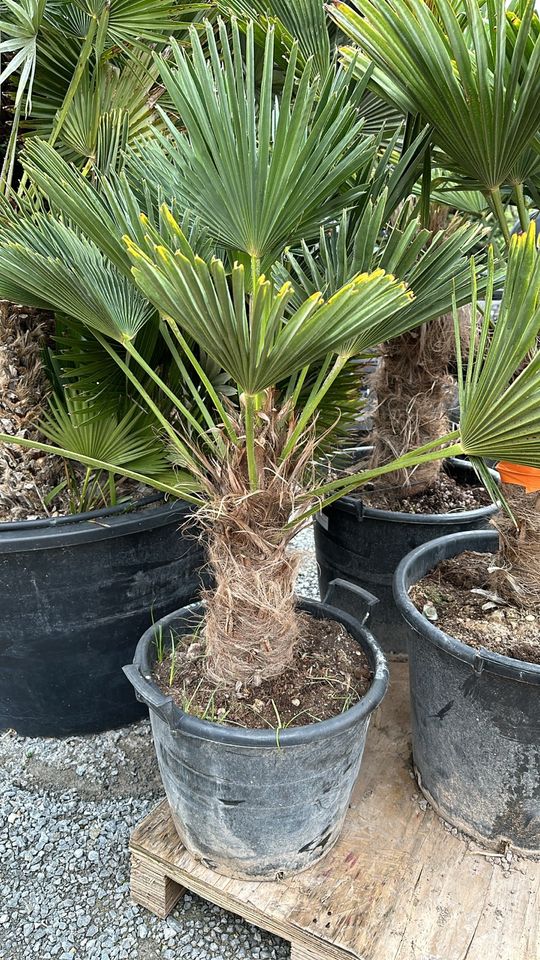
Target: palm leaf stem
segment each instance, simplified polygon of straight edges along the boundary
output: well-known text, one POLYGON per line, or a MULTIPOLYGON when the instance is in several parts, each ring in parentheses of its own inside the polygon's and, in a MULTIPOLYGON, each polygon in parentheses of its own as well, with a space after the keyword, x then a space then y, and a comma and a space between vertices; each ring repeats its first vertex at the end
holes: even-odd
POLYGON ((255 448, 255 416, 257 404, 257 400, 256 395, 248 394, 243 394, 242 398, 244 407, 245 434, 246 454, 250 487, 252 491, 258 490, 260 486, 255 448))
POLYGON ((494 214, 502 232, 506 245, 508 246, 510 242, 510 233, 503 206, 500 188, 497 187, 489 191, 488 195, 488 199, 494 214))
POLYGON ((22 106, 22 97, 16 105, 13 117, 11 130, 0 174, 0 193, 5 189, 5 196, 8 200, 11 190, 11 184, 15 162, 16 151, 22 106))
POLYGON ((92 468, 102 470, 110 473, 121 472, 123 476, 145 484, 167 494, 194 504, 200 505, 202 501, 184 488, 163 482, 154 477, 150 477, 131 470, 124 466, 119 469, 117 465, 103 461, 53 445, 16 436, 0 434, 0 443, 13 444, 64 458, 92 468))
MULTIPOLYGON (((183 361, 166 325, 160 321, 160 330, 170 352, 182 376, 183 382, 187 387, 194 401, 198 407, 205 422, 212 435, 214 435, 216 424, 211 412, 204 402, 186 366, 183 361)), ((222 454, 225 449, 225 445, 222 439, 218 437, 216 444, 222 454)))
POLYGON ((459 439, 460 431, 456 430, 449 433, 443 437, 415 449, 394 460, 387 464, 368 470, 357 472, 330 482, 324 485, 306 492, 303 497, 318 501, 306 511, 289 522, 288 527, 294 526, 308 519, 323 508, 330 505, 334 502, 363 485, 385 474, 441 459, 458 456, 464 453, 462 443, 459 439))
POLYGON ((523 184, 521 183, 516 183, 514 187, 515 191, 516 201, 520 223, 522 230, 527 230, 529 225, 530 219, 529 214, 526 207, 524 195, 523 184))
POLYGON ((181 332, 173 318, 169 316, 165 316, 165 321, 174 334, 180 345, 186 354, 197 374, 200 378, 214 404, 229 438, 237 446, 239 442, 239 438, 218 394, 206 373, 204 369, 191 349, 187 341, 181 332))
POLYGON ((136 349, 131 341, 126 339, 125 343, 125 347, 127 351, 167 397, 195 431, 205 442, 214 447, 214 452, 218 452, 213 440, 206 430, 197 420, 189 410, 148 363, 144 358, 136 349))
POLYGON ((142 384, 135 375, 127 363, 126 364, 103 336, 96 331, 93 332, 98 341, 114 360, 140 394, 144 401, 152 412, 160 425, 165 431, 172 441, 174 446, 178 449, 181 455, 194 471, 198 468, 187 447, 178 436, 175 430, 152 399, 142 384))
POLYGON ((296 425, 289 438, 280 457, 282 462, 291 454, 295 446, 298 442, 304 430, 318 409, 324 397, 349 360, 350 356, 346 353, 337 356, 332 367, 320 387, 312 392, 304 407, 296 425))

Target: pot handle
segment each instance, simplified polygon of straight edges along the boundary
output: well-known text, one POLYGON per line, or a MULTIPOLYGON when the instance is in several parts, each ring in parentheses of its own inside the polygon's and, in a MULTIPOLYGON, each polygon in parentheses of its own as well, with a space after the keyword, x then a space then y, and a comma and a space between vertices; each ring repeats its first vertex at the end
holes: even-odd
POLYGON ((365 624, 369 617, 373 607, 379 603, 379 599, 372 594, 355 584, 340 578, 336 578, 329 582, 323 602, 331 606, 335 606, 339 607, 340 596, 342 596, 345 602, 352 600, 359 606, 359 612, 354 614, 365 624))
POLYGON ((153 710, 164 720, 169 721, 173 701, 171 697, 165 697, 154 685, 144 678, 136 664, 132 663, 121 668, 125 675, 134 688, 136 699, 140 702, 146 704, 149 708, 153 710))

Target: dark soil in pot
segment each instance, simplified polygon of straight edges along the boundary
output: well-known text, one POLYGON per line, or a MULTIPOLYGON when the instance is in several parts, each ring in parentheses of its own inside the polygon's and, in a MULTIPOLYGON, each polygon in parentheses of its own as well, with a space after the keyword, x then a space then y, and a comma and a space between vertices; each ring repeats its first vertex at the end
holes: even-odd
MULTIPOLYGON (((466 635, 464 626, 473 602, 462 590, 463 605, 460 611, 451 595, 448 613, 444 609, 445 584, 443 579, 437 608, 433 591, 439 581, 438 567, 444 563, 443 572, 461 565, 465 570, 466 552, 486 554, 488 563, 499 542, 495 531, 478 531, 440 538, 415 549, 400 563, 395 576, 395 600, 411 630, 409 652, 414 761, 421 789, 439 814, 458 828, 489 845, 504 849, 508 845, 525 854, 540 855, 540 665, 490 650, 489 645, 500 646, 500 630, 482 632, 493 610, 483 610, 471 635, 466 635), (433 623, 423 613, 426 601, 441 618, 433 623), (451 626, 457 624, 461 639, 452 635, 451 626), (425 594, 426 585, 431 599, 425 594)), ((505 647, 511 649, 511 618, 505 630, 505 647)), ((522 637, 514 635, 514 653, 522 646, 522 637)), ((485 596, 472 594, 483 605, 494 602, 485 596)), ((472 565, 477 571, 481 566, 475 560, 472 565)), ((498 616, 493 625, 504 623, 498 616)), ((523 620, 530 627, 535 622, 523 620)))
POLYGON ((204 615, 202 606, 186 608, 164 619, 140 639, 133 664, 125 669, 140 699, 148 705, 160 770, 174 822, 182 841, 190 853, 217 872, 241 878, 275 879, 305 869, 325 855, 337 840, 345 818, 351 793, 360 767, 370 716, 386 692, 388 677, 385 659, 370 633, 356 620, 334 607, 314 601, 301 601, 300 607, 309 617, 323 622, 325 631, 329 622, 342 626, 361 650, 372 678, 367 690, 353 705, 320 722, 280 725, 275 715, 271 726, 248 728, 227 722, 213 722, 182 710, 171 696, 166 696, 153 679, 157 656, 156 637, 193 633, 194 616, 201 622, 204 615))
MULTIPOLYGON (((414 548, 437 537, 464 531, 485 528, 496 511, 470 464, 463 460, 453 459, 444 464, 448 475, 431 494, 412 498, 404 504, 411 512, 371 506, 370 497, 377 503, 384 502, 385 492, 367 493, 365 501, 359 497, 346 496, 318 513, 314 527, 320 591, 323 596, 329 582, 338 576, 376 594, 380 602, 373 612, 370 626, 384 650, 388 652, 406 653, 409 629, 395 606, 392 588, 394 572, 402 558, 414 548), (421 512, 436 509, 439 504, 445 512, 421 512)), ((356 614, 352 596, 346 609, 352 614, 356 614)))
POLYGON ((124 507, 55 519, 0 524, 0 591, 2 610, 0 629, 0 729, 12 728, 24 736, 62 736, 100 731, 134 721, 143 714, 120 668, 132 656, 139 634, 164 613, 197 597, 200 585, 199 571, 205 560, 194 532, 180 532, 189 514, 184 505, 155 500, 144 508, 128 510, 124 507))
POLYGON ((160 659, 154 664, 153 678, 163 692, 171 696, 179 707, 200 718, 215 719, 223 723, 255 728, 299 726, 328 719, 345 710, 361 699, 371 685, 372 673, 366 653, 341 623, 328 619, 318 619, 303 613, 299 618, 300 634, 292 666, 284 674, 247 686, 238 684, 236 688, 218 686, 204 675, 201 645, 192 634, 176 634, 169 638, 175 649, 160 659))
POLYGON ((497 562, 497 555, 466 551, 461 555, 443 561, 410 590, 410 596, 417 608, 429 619, 448 634, 478 649, 484 648, 505 656, 531 663, 540 664, 540 639, 539 635, 540 619, 537 610, 507 602, 494 591, 490 571, 497 562))

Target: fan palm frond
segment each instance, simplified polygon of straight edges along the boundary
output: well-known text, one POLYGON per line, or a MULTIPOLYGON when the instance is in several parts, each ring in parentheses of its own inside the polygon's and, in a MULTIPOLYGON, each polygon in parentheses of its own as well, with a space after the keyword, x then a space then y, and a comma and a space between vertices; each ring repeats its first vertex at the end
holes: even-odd
POLYGON ((457 8, 448 0, 355 0, 355 8, 338 1, 331 8, 331 15, 343 31, 356 42, 407 100, 411 112, 418 112, 434 127, 434 139, 445 155, 445 166, 456 172, 469 187, 480 187, 490 198, 507 239, 508 231, 500 214, 500 188, 508 182, 522 155, 536 136, 540 122, 540 38, 537 27, 534 0, 520 4, 520 17, 507 10, 504 0, 480 6, 475 0, 466 0, 457 8))
POLYGON ((497 322, 491 327, 487 308, 481 331, 478 346, 471 342, 467 370, 459 363, 460 427, 463 451, 473 458, 489 457, 540 468, 538 441, 540 434, 540 353, 537 347, 537 339, 540 327, 540 255, 537 248, 536 226, 532 223, 527 232, 511 237, 507 275, 497 322))
POLYGON ((275 101, 272 83, 274 30, 267 33, 262 80, 258 92, 255 85, 253 24, 246 25, 245 62, 238 25, 232 22, 232 41, 221 22, 219 51, 211 27, 207 26, 208 57, 204 53, 196 30, 191 32, 192 53, 187 54, 176 44, 172 45, 173 63, 162 62, 160 73, 184 128, 180 130, 166 117, 172 143, 161 140, 175 168, 176 197, 200 220, 215 241, 261 262, 264 270, 293 239, 317 234, 320 221, 335 215, 343 207, 354 201, 364 191, 360 172, 373 160, 374 138, 364 137, 356 103, 363 91, 357 83, 353 91, 346 73, 330 74, 321 88, 312 78, 309 64, 302 70, 300 82, 296 82, 297 43, 293 45, 282 91, 275 101))
POLYGON ((240 386, 243 392, 254 396, 306 366, 324 359, 329 353, 343 351, 350 356, 386 339, 388 316, 395 314, 394 329, 402 329, 397 309, 404 306, 411 296, 404 286, 382 270, 356 276, 327 300, 318 293, 304 301, 299 308, 288 315, 288 307, 293 294, 292 285, 286 284, 277 292, 263 275, 257 279, 248 317, 246 302, 246 273, 243 265, 237 263, 233 268, 229 282, 222 262, 215 259, 208 264, 194 255, 180 229, 176 226, 177 245, 172 249, 163 244, 155 245, 150 238, 143 249, 128 240, 128 250, 134 263, 133 274, 140 288, 153 304, 206 350, 240 386))
MULTIPOLYGON (((298 252, 288 250, 282 264, 275 268, 276 281, 284 283, 288 276, 296 287, 296 303, 318 290, 329 296, 359 272, 381 268, 405 281, 414 293, 414 299, 400 307, 401 319, 410 322, 409 330, 451 311, 454 300, 460 306, 469 302, 473 291, 468 258, 482 243, 486 233, 481 226, 456 221, 432 237, 429 231, 422 228, 418 219, 413 216, 402 225, 388 226, 384 216, 387 199, 384 191, 375 201, 370 200, 357 223, 351 223, 350 213, 344 211, 339 223, 321 231, 317 249, 312 249, 304 242, 298 252)), ((478 284, 486 283, 486 273, 481 277, 478 263, 478 284)))
POLYGON ((61 402, 56 395, 51 398, 49 412, 40 423, 40 430, 47 439, 62 448, 67 448, 78 456, 108 463, 121 470, 124 466, 133 472, 156 478, 170 473, 171 467, 166 457, 163 444, 157 435, 154 423, 147 413, 134 406, 122 415, 103 408, 100 403, 80 396, 71 388, 65 392, 65 402, 61 402))
POLYGON ((64 312, 96 330, 121 342, 134 339, 137 332, 154 314, 154 310, 126 276, 115 267, 92 242, 49 215, 37 214, 32 220, 22 220, 8 232, 0 246, 0 297, 16 303, 64 312))
POLYGON ((17 140, 23 107, 27 115, 31 107, 37 56, 37 41, 45 10, 45 0, 19 0, 19 2, 3 3, 0 8, 0 95, 4 97, 3 86, 18 73, 14 97, 14 108, 11 129, 0 171, 0 192, 9 194, 15 161, 17 140), (1 63, 3 54, 9 54, 7 64, 2 70, 1 63))
POLYGON ((325 76, 330 66, 331 56, 331 46, 323 0, 300 0, 292 4, 284 0, 222 0, 220 7, 223 13, 232 14, 248 20, 260 20, 266 29, 280 27, 278 34, 283 43, 290 49, 295 40, 298 44, 299 55, 304 66, 311 57, 320 76, 325 76))

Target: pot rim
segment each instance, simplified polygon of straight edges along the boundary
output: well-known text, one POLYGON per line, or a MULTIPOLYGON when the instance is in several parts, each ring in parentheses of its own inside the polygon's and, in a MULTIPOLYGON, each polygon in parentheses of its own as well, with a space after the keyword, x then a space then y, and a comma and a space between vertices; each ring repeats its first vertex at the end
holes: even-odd
POLYGON ((154 529, 165 525, 177 516, 179 521, 191 512, 191 506, 182 500, 165 500, 162 495, 157 494, 116 506, 83 513, 43 519, 0 522, 0 553, 31 551, 39 549, 59 548, 95 540, 101 540, 129 534, 145 529, 154 529))
MULTIPOLYGON (((124 667, 124 671, 145 703, 163 718, 173 730, 204 740, 237 746, 260 748, 277 748, 276 729, 256 729, 235 727, 203 720, 180 709, 171 696, 167 697, 151 678, 150 646, 154 639, 156 627, 166 627, 183 616, 201 613, 204 603, 198 602, 182 608, 157 621, 143 634, 137 646, 132 664, 124 667)), ((299 608, 321 619, 333 619, 344 625, 366 652, 374 675, 367 693, 355 704, 346 711, 328 719, 290 728, 279 729, 279 747, 283 747, 309 743, 339 735, 371 714, 382 700, 388 687, 389 675, 386 659, 371 632, 355 618, 336 607, 331 606, 320 601, 299 597, 299 608)))
MULTIPOLYGON (((335 510, 356 514, 359 520, 365 518, 383 520, 387 522, 434 525, 439 524, 463 524, 465 518, 473 524, 480 519, 494 515, 500 509, 493 503, 470 510, 463 510, 452 513, 424 514, 415 514, 372 507, 364 504, 360 497, 345 495, 328 507, 323 508, 323 513, 335 510)), ((450 463, 456 465, 466 466, 474 470, 469 461, 453 457, 445 459, 450 463)), ((490 472, 495 480, 499 482, 499 475, 496 470, 489 468, 490 472)), ((357 451, 371 451, 371 447, 360 446, 353 449, 357 451)), ((315 519, 320 522, 318 513, 315 519)))
POLYGON ((494 530, 477 530, 449 534, 429 541, 414 549, 402 559, 395 571, 393 589, 395 602, 405 620, 416 632, 421 634, 440 650, 470 665, 477 674, 485 671, 507 679, 540 685, 540 664, 535 664, 493 652, 486 648, 475 648, 443 631, 424 617, 410 599, 409 588, 419 580, 440 561, 457 555, 468 549, 490 552, 489 548, 498 546, 499 534, 494 530), (426 555, 434 554, 434 564, 425 567, 425 572, 419 577, 411 575, 411 570, 419 559, 424 559, 426 555))

